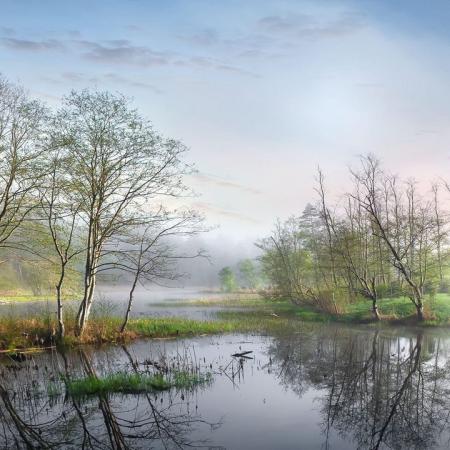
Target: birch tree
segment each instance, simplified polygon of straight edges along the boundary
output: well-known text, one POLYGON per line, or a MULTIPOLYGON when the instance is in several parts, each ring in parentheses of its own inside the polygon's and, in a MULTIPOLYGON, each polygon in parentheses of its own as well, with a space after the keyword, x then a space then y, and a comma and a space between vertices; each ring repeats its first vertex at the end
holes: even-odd
POLYGON ((80 222, 79 212, 81 204, 74 204, 71 198, 67 196, 65 187, 67 176, 67 172, 66 161, 60 157, 60 153, 56 153, 50 160, 48 166, 48 172, 45 178, 41 195, 41 213, 47 226, 50 235, 57 261, 58 273, 58 278, 55 287, 56 293, 58 331, 58 339, 61 340, 65 335, 65 326, 63 312, 63 289, 70 263, 85 251, 85 247, 78 234, 82 230, 80 222))
POLYGON ((80 205, 79 214, 83 223, 86 246, 84 270, 83 296, 77 315, 77 334, 81 335, 85 329, 93 303, 98 271, 110 252, 116 238, 125 235, 128 229, 144 225, 150 204, 159 204, 163 196, 178 197, 187 192, 182 180, 184 174, 190 171, 190 167, 183 163, 182 157, 187 148, 178 141, 164 138, 153 130, 151 124, 132 108, 123 96, 85 90, 80 92, 73 92, 64 99, 62 107, 55 116, 53 123, 52 145, 64 154, 68 170, 68 179, 66 184, 67 196, 73 199, 74 204, 80 205))

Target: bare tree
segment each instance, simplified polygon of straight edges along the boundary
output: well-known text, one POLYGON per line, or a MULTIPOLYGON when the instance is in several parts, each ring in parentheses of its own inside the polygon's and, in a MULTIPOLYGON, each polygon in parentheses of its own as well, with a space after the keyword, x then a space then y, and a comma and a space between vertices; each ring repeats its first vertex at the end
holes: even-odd
POLYGON ((65 327, 63 313, 63 287, 68 269, 69 263, 86 250, 76 233, 80 231, 79 216, 78 215, 81 205, 72 203, 65 195, 65 188, 64 190, 66 166, 64 161, 57 152, 48 167, 48 174, 41 195, 41 210, 46 221, 51 238, 52 243, 58 259, 59 275, 56 285, 57 315, 58 325, 58 338, 61 339, 65 336, 65 327))
MULTIPOLYGON (((378 238, 372 235, 371 223, 367 215, 362 209, 358 202, 349 197, 348 202, 348 206, 345 210, 346 214, 345 218, 338 223, 334 222, 331 228, 334 238, 334 243, 335 251, 339 256, 339 264, 347 275, 349 290, 357 293, 370 300, 372 304, 372 313, 375 320, 380 320, 378 305, 378 285, 381 278, 379 270, 378 257, 379 259, 378 246, 378 238)), ((359 198, 358 191, 355 195, 359 198)))
MULTIPOLYGON (((372 301, 372 312, 375 320, 379 320, 377 284, 380 278, 377 260, 380 256, 378 250, 379 239, 374 238, 371 231, 371 221, 361 207, 359 200, 360 195, 358 184, 355 188, 354 196, 348 196, 348 202, 343 214, 339 216, 329 209, 326 199, 323 173, 318 169, 318 186, 316 190, 320 197, 321 217, 324 227, 326 238, 327 255, 331 264, 330 268, 334 289, 339 288, 338 277, 347 283, 349 294, 356 293, 372 301)), ((327 283, 327 275, 323 274, 324 282, 327 283)))
POLYGON ((133 303, 134 293, 138 284, 144 285, 149 284, 158 284, 179 279, 185 275, 177 271, 176 262, 181 259, 189 259, 206 256, 201 250, 192 254, 178 253, 171 240, 174 237, 189 237, 203 231, 202 224, 203 218, 194 211, 176 211, 171 213, 161 208, 142 230, 136 230, 125 241, 125 247, 115 253, 116 261, 105 265, 113 264, 114 268, 121 270, 132 277, 127 306, 120 332, 124 332, 128 322, 133 303))
MULTIPOLYGON (((8 246, 11 238, 29 215, 39 204, 36 194, 43 175, 42 157, 44 149, 44 138, 46 110, 39 102, 29 99, 23 89, 12 84, 0 76, 0 247, 8 246)), ((17 238, 13 246, 23 248, 17 238)))
POLYGON ((362 157, 362 171, 352 173, 354 180, 361 188, 361 197, 353 197, 369 215, 373 225, 373 233, 385 243, 390 255, 390 261, 392 265, 406 283, 406 293, 416 308, 418 320, 423 320, 423 310, 424 288, 430 274, 430 267, 435 256, 434 248, 436 228, 433 218, 431 203, 420 198, 413 181, 406 182, 404 190, 400 188, 399 183, 396 177, 386 175, 380 167, 379 161, 372 156, 362 157), (389 200, 384 201, 385 195, 389 200))
POLYGON ((336 270, 336 259, 335 250, 333 244, 333 231, 332 229, 334 225, 333 218, 327 205, 325 189, 324 182, 324 177, 323 173, 319 167, 318 170, 317 179, 318 185, 315 191, 319 194, 320 204, 321 217, 325 228, 328 253, 330 264, 329 269, 331 273, 332 283, 335 289, 338 285, 336 270))
POLYGON ((106 246, 111 246, 116 237, 125 235, 130 228, 145 225, 150 202, 159 205, 163 196, 178 197, 187 193, 181 177, 191 169, 180 160, 186 149, 180 142, 172 139, 164 139, 153 130, 149 123, 134 110, 129 108, 127 100, 121 96, 102 92, 83 91, 78 93, 74 92, 64 99, 64 105, 53 120, 53 145, 59 148, 68 164, 67 196, 73 199, 74 204, 80 205, 79 214, 84 223, 86 250, 84 273, 84 292, 77 316, 77 334, 82 334, 88 320, 94 296, 98 270, 102 260, 108 256, 110 250, 105 250, 106 246))

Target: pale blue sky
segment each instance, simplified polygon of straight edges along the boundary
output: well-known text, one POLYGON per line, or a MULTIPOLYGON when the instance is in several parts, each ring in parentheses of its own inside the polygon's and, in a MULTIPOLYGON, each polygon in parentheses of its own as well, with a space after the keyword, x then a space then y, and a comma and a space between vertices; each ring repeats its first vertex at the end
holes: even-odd
POLYGON ((211 223, 220 223, 223 235, 255 238, 270 229, 273 219, 298 212, 313 195, 314 169, 320 163, 328 177, 330 189, 337 193, 345 191, 346 166, 355 162, 356 155, 369 152, 377 153, 393 170, 421 178, 444 176, 450 172, 449 154, 450 128, 450 3, 446 1, 256 1, 194 1, 94 0, 88 1, 0 0, 0 72, 10 79, 22 83, 35 95, 55 106, 62 94, 73 88, 93 87, 118 91, 134 98, 134 103, 164 134, 181 139, 191 148, 189 158, 197 164, 200 174, 191 181, 202 196, 193 200, 193 204, 206 213, 211 223))

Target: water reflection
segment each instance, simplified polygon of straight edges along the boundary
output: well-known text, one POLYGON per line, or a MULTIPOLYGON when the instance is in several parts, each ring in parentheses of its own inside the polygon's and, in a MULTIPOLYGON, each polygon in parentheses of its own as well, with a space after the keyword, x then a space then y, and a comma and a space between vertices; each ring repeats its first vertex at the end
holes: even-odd
POLYGON ((375 331, 366 333, 335 329, 333 333, 316 334, 306 339, 303 334, 296 339, 277 338, 270 350, 271 356, 278 366, 278 374, 282 383, 301 396, 311 386, 326 393, 321 399, 321 410, 323 422, 324 448, 331 448, 333 443, 330 432, 334 430, 353 443, 352 447, 360 449, 396 448, 415 449, 438 448, 443 434, 447 434, 450 416, 448 346, 443 347, 441 338, 424 334, 420 331, 408 337, 393 336, 375 331))
POLYGON ((58 352, 39 357, 39 365, 35 365, 35 359, 3 365, 3 381, 0 385, 0 448, 24 448, 31 449, 54 448, 113 449, 150 448, 173 448, 200 447, 205 443, 200 440, 192 441, 191 435, 194 428, 200 426, 214 427, 220 424, 209 424, 190 405, 194 397, 194 389, 171 393, 147 393, 140 395, 114 395, 102 393, 84 398, 71 397, 60 390, 67 381, 82 376, 98 377, 100 366, 102 372, 125 368, 125 359, 132 370, 142 372, 127 348, 122 346, 123 355, 119 356, 116 350, 113 355, 105 354, 105 359, 94 361, 93 354, 83 350, 68 355, 58 352), (121 363, 116 365, 114 360, 121 363))
POLYGON ((375 449, 379 448, 412 449, 449 448, 450 389, 449 340, 448 335, 424 331, 394 331, 324 326, 304 326, 281 335, 268 337, 244 336, 205 337, 184 341, 136 342, 129 346, 79 350, 63 354, 56 351, 14 360, 6 358, 0 366, 0 448, 72 448, 101 449, 156 448, 259 448, 375 449), (214 383, 204 388, 144 393, 138 395, 100 394, 83 398, 67 395, 66 381, 86 376, 97 377, 122 371, 141 373, 187 363, 202 370, 212 370, 214 383), (245 356, 232 357, 236 352, 245 356))

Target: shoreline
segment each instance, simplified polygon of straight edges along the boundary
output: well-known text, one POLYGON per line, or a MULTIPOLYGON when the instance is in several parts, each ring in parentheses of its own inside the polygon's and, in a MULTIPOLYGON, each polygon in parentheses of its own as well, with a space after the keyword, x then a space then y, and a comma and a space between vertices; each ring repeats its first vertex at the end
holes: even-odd
POLYGON ((346 316, 336 316, 300 308, 280 300, 276 306, 269 302, 262 308, 248 307, 244 310, 236 311, 224 309, 216 313, 216 320, 187 319, 179 317, 150 317, 130 319, 125 333, 119 333, 122 317, 92 317, 85 332, 81 338, 75 336, 73 318, 66 319, 66 336, 62 342, 56 343, 57 320, 47 315, 31 318, 8 318, 0 322, 0 354, 39 352, 60 345, 74 348, 78 346, 107 344, 118 345, 140 339, 173 339, 209 335, 243 333, 264 334, 297 330, 299 325, 313 325, 353 326, 386 329, 400 329, 404 327, 427 330, 450 330, 448 323, 419 322, 412 316, 397 318, 390 317, 385 320, 377 321, 368 319, 360 320, 346 316))

